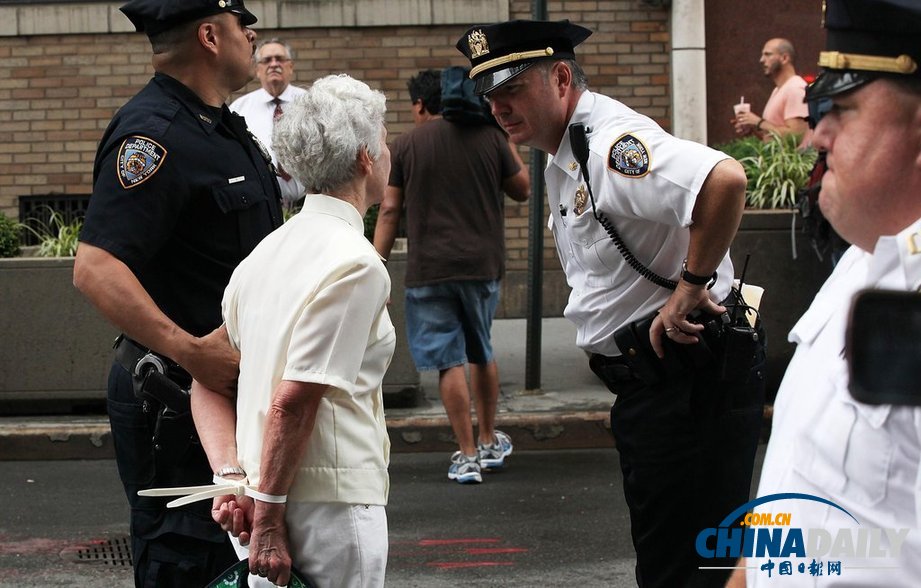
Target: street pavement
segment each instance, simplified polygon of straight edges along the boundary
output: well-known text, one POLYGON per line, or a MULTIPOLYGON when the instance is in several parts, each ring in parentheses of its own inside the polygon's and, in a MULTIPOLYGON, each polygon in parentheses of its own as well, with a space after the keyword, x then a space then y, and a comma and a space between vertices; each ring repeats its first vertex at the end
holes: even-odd
MULTIPOLYGON (((446 588, 455 585, 519 587, 576 585, 588 587, 632 588, 634 556, 629 536, 629 516, 623 497, 617 454, 612 448, 593 449, 516 451, 509 458, 506 470, 486 475, 483 484, 463 486, 447 480, 447 453, 395 453, 390 470, 392 485, 388 511, 390 547, 386 587, 446 588)), ((0 461, 4 474, 0 486, 0 588, 41 587, 130 588, 132 575, 127 550, 127 506, 113 460, 0 461)), ((763 444, 756 465, 756 480, 763 455, 763 444)))

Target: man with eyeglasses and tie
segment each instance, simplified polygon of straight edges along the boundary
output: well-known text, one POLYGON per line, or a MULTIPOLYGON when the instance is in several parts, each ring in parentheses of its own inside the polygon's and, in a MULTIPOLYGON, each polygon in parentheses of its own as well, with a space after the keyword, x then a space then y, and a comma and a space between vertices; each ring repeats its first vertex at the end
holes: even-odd
POLYGON ((274 123, 283 113, 286 105, 305 92, 303 88, 290 84, 294 76, 294 71, 291 48, 283 41, 276 37, 260 43, 254 56, 256 63, 256 74, 261 84, 261 88, 246 94, 231 103, 230 109, 244 117, 250 130, 268 150, 276 167, 284 203, 287 208, 302 198, 306 188, 280 168, 272 147, 272 134, 274 123))

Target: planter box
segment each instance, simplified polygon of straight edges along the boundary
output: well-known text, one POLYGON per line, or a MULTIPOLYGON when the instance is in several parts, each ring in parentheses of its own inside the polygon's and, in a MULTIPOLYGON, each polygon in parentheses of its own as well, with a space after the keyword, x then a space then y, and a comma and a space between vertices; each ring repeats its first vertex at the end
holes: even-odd
POLYGON ((737 278, 742 271, 747 253, 751 255, 745 282, 765 288, 760 310, 768 338, 768 358, 766 380, 767 400, 771 403, 796 346, 786 340, 789 331, 809 306, 819 289, 833 269, 829 260, 819 261, 806 234, 802 233, 800 216, 791 210, 748 210, 744 213, 739 231, 730 248, 737 278))
MULTIPOLYGON (((0 258, 0 415, 21 414, 57 414, 74 412, 105 411, 106 383, 112 360, 112 344, 118 333, 72 285, 73 258, 0 258)), ((397 406, 413 402, 420 394, 419 376, 412 363, 406 343, 403 310, 403 276, 405 272, 405 253, 396 255, 389 265, 394 286, 390 310, 393 322, 398 331, 398 345, 390 368, 384 380, 385 404, 397 406)))
POLYGON ((112 358, 111 346, 118 332, 100 317, 96 311, 72 285, 73 258, 13 258, 0 260, 0 331, 2 338, 0 345, 0 414, 68 411, 86 406, 101 407, 104 401, 107 375, 112 358))

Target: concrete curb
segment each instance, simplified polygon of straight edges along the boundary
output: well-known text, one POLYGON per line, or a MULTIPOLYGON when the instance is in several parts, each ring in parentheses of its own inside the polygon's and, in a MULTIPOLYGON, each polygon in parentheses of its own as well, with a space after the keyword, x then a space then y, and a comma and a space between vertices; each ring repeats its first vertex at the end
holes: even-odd
MULTIPOLYGON (((114 451, 110 427, 106 416, 94 417, 13 418, 0 420, 0 461, 88 459, 114 459, 114 451)), ((613 438, 610 432, 608 411, 582 411, 584 412, 499 414, 496 426, 511 436, 517 450, 590 448, 595 447, 614 447, 613 438)), ((448 420, 443 416, 412 416, 388 419, 387 423, 394 453, 409 452, 454 452, 457 448, 448 420)))

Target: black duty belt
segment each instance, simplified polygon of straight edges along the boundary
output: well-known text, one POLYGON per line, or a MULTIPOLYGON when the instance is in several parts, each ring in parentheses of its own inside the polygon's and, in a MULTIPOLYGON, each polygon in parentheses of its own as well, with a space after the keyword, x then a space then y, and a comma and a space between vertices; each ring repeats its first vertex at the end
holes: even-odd
POLYGON ((131 375, 136 397, 144 402, 154 402, 173 412, 184 413, 189 410, 189 390, 192 378, 182 367, 167 357, 156 353, 121 334, 114 343, 115 361, 131 375))

